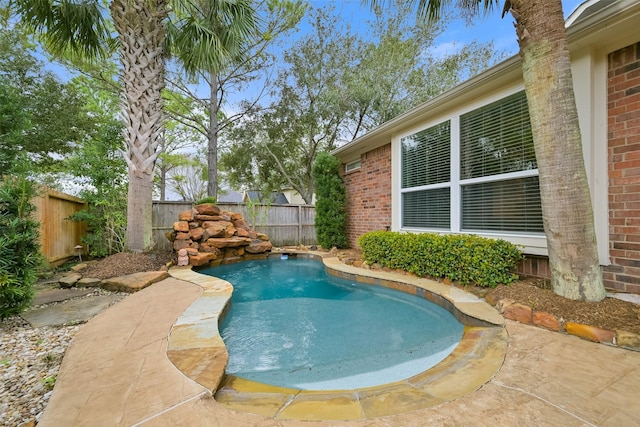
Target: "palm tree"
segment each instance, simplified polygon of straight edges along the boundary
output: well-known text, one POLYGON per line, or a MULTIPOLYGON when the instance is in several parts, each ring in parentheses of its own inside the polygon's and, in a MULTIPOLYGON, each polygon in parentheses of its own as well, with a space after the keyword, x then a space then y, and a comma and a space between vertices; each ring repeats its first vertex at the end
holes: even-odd
MULTIPOLYGON (((504 0, 502 14, 511 13, 514 19, 522 63, 524 85, 529 107, 534 144, 538 165, 544 227, 547 238, 552 285, 555 293, 571 299, 591 301, 598 301, 606 297, 598 258, 593 213, 582 148, 567 39, 561 0, 504 0)), ((453 3, 457 8, 477 14, 482 7, 487 12, 500 5, 500 0, 420 0, 410 2, 417 7, 418 16, 438 20, 444 7, 453 3)))
MULTIPOLYGON (((86 58, 107 57, 118 50, 121 68, 121 97, 126 147, 124 153, 129 175, 126 243, 129 250, 139 252, 150 248, 152 244, 152 197, 154 168, 159 152, 163 114, 163 104, 162 91, 165 85, 165 60, 170 4, 165 0, 111 0, 108 7, 113 20, 109 21, 104 2, 97 0, 47 0, 43 1, 25 0, 14 0, 15 8, 25 22, 44 39, 46 45, 52 53, 60 55, 75 55, 86 58), (112 27, 117 32, 117 38, 112 37, 112 27)), ((209 59, 226 55, 217 43, 202 46, 197 52, 209 59)), ((186 10, 185 0, 173 0, 171 9, 179 12, 186 10)), ((235 3, 231 0, 212 0, 206 4, 214 5, 235 3)), ((242 9, 242 13, 251 13, 251 10, 242 9)), ((227 25, 223 20, 219 25, 227 25)))

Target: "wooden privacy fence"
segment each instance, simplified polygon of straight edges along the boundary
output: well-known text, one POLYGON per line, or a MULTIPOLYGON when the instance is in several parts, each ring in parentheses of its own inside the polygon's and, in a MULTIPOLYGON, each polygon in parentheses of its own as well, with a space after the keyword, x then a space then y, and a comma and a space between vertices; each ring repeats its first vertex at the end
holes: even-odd
POLYGON ((36 206, 35 219, 40 222, 40 236, 42 253, 50 264, 55 264, 73 256, 77 256, 78 252, 74 247, 81 243, 81 237, 86 236, 86 224, 82 222, 76 222, 66 219, 70 216, 86 207, 87 203, 79 198, 44 187, 38 196, 31 201, 36 206))
MULTIPOLYGON (((257 231, 267 234, 274 246, 312 245, 317 243, 315 231, 315 207, 306 205, 258 205, 249 210, 244 203, 217 203, 218 207, 223 210, 242 214, 247 222, 257 231)), ((164 234, 171 231, 174 222, 178 220, 179 212, 192 209, 193 204, 189 202, 159 201, 153 203, 153 237, 156 249, 162 251, 169 251, 173 249, 171 243, 164 234)))

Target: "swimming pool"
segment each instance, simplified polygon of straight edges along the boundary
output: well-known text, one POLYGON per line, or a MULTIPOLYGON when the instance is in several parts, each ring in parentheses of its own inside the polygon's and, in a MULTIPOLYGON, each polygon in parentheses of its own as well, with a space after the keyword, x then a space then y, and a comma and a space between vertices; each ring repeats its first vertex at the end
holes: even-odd
POLYGON ((232 283, 234 287, 231 308, 221 325, 221 334, 229 353, 228 374, 267 384, 306 390, 352 389, 376 386, 411 377, 432 367, 448 356, 460 341, 464 327, 447 310, 422 298, 378 286, 366 285, 328 275, 322 263, 306 258, 285 260, 272 257, 267 260, 253 261, 201 270, 200 273, 212 275, 232 283))

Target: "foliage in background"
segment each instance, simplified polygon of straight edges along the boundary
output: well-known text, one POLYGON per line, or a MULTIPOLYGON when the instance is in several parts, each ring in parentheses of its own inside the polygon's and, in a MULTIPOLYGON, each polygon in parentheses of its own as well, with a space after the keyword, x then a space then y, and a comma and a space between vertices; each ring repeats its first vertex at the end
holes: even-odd
POLYGON ((245 206, 247 211, 247 215, 251 228, 255 231, 258 225, 264 226, 267 221, 271 204, 271 199, 268 199, 266 203, 261 202, 258 200, 255 201, 248 197, 245 206))
POLYGON ((30 201, 36 194, 36 184, 23 173, 18 173, 0 177, 0 320, 19 313, 27 307, 33 298, 33 285, 37 278, 37 269, 43 260, 40 250, 39 233, 39 224, 30 216, 36 207, 30 201))
POLYGON ((343 181, 339 174, 340 163, 338 159, 326 153, 319 153, 313 166, 313 176, 316 186, 316 203, 315 224, 318 243, 325 248, 343 248, 348 246, 346 234, 346 192, 343 181))
POLYGON ((315 189, 311 170, 316 155, 323 151, 329 152, 338 146, 350 141, 418 104, 436 96, 489 66, 499 58, 491 43, 481 47, 477 42, 462 46, 453 53, 442 56, 435 53, 435 39, 444 31, 446 23, 429 24, 419 20, 405 7, 399 7, 392 13, 377 11, 369 38, 358 37, 330 7, 313 10, 307 18, 311 29, 284 52, 279 74, 272 89, 272 104, 266 108, 257 108, 247 113, 225 137, 229 140, 228 150, 221 155, 221 169, 225 169, 232 187, 271 191, 293 188, 311 205, 315 189))
POLYGON ((220 184, 218 173, 218 150, 219 138, 227 127, 254 109, 261 98, 268 96, 269 74, 277 60, 271 51, 280 38, 296 26, 304 13, 306 6, 301 0, 261 0, 248 2, 244 0, 232 2, 194 2, 180 21, 169 27, 169 35, 174 41, 176 56, 190 78, 185 78, 177 73, 169 73, 166 110, 172 119, 200 133, 207 141, 207 195, 217 197, 220 184), (265 80, 264 89, 232 106, 229 101, 235 93, 248 93, 247 86, 259 79, 265 80), (212 40, 218 39, 219 52, 212 52, 206 38, 198 34, 207 34, 212 40), (191 83, 196 81, 209 87, 205 97, 191 83), (250 5, 257 11, 257 16, 242 10, 250 5), (237 8, 241 13, 231 14, 226 8, 237 8), (227 116, 222 110, 234 112, 227 116))
POLYGON ((190 156, 183 154, 180 162, 175 164, 167 178, 167 186, 180 196, 182 200, 191 201, 199 200, 207 195, 207 166, 199 155, 190 156))
POLYGON ((101 257, 124 251, 127 214, 127 173, 126 164, 121 153, 124 142, 122 135, 122 125, 112 113, 117 109, 117 99, 112 92, 95 91, 89 96, 91 81, 83 77, 74 79, 74 84, 82 91, 87 93, 87 102, 85 107, 94 120, 94 128, 76 148, 73 154, 65 160, 65 171, 73 177, 77 185, 83 188, 77 195, 88 202, 88 208, 73 215, 71 219, 77 221, 85 221, 87 225, 87 235, 82 240, 87 246, 90 255, 101 257))
MULTIPOLYGON (((176 173, 180 174, 179 168, 192 162, 191 157, 195 152, 199 156, 206 157, 205 148, 205 139, 197 130, 180 122, 171 119, 164 122, 163 134, 159 149, 161 152, 156 162, 154 184, 156 193, 161 201, 166 200, 167 190, 171 190, 171 176, 176 173)), ((165 102, 167 106, 174 103, 176 96, 166 98, 165 102)))
POLYGON ((0 170, 5 172, 20 153, 28 153, 32 171, 39 173, 54 170, 59 165, 61 157, 71 152, 75 143, 79 142, 91 126, 91 120, 83 110, 84 98, 72 85, 60 82, 52 72, 44 70, 44 64, 35 57, 35 46, 21 27, 0 17, 0 170))
POLYGON ((501 239, 496 240, 473 235, 462 235, 422 233, 418 234, 377 231, 359 236, 358 243, 362 249, 364 260, 370 264, 376 263, 383 267, 403 270, 424 277, 446 278, 464 284, 474 284, 485 287, 494 287, 500 284, 508 284, 519 278, 513 272, 519 260, 523 258, 522 252, 516 245, 501 239))

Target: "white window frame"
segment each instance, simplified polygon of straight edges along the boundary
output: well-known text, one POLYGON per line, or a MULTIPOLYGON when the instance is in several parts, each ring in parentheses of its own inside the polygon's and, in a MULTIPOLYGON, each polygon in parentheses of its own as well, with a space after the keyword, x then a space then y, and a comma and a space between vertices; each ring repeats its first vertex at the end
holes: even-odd
POLYGON ((361 159, 359 159, 345 164, 345 174, 347 174, 355 171, 361 169, 361 159))
POLYGON ((461 229, 462 207, 461 192, 464 185, 538 176, 538 169, 460 180, 460 116, 524 90, 523 85, 517 85, 468 105, 435 117, 419 126, 413 127, 395 135, 392 140, 392 229, 397 231, 416 232, 427 232, 459 234, 473 234, 491 238, 501 238, 523 247, 525 253, 537 255, 548 255, 546 237, 543 233, 539 233, 479 231, 466 231, 461 229), (451 144, 450 155, 451 174, 449 182, 405 189, 402 188, 402 152, 401 139, 439 124, 448 120, 450 121, 451 144), (402 194, 423 189, 450 188, 450 230, 424 228, 402 227, 402 194))

